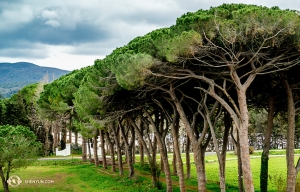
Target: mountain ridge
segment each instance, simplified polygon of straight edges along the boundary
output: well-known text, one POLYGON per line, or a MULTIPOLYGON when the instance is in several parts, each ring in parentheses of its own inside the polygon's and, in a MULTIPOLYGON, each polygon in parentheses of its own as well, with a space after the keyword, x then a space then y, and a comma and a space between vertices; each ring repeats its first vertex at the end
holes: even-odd
POLYGON ((51 80, 54 80, 72 71, 70 71, 51 67, 47 67, 39 66, 35 64, 27 62, 17 62, 15 63, 4 62, 0 63, 0 94, 4 97, 9 97, 13 94, 15 93, 23 87, 30 84, 42 81, 46 74, 49 76, 51 80))

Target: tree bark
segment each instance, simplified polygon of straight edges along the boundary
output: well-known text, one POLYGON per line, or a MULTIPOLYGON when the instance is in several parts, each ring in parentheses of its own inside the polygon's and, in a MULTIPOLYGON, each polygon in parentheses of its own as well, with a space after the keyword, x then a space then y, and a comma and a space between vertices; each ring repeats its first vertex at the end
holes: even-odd
POLYGON ((133 138, 131 134, 131 139, 128 143, 129 137, 129 133, 130 133, 134 132, 133 131, 130 125, 127 125, 128 133, 126 134, 125 135, 125 130, 124 126, 123 126, 121 121, 119 119, 119 125, 123 139, 125 146, 126 150, 127 162, 129 171, 128 175, 129 173, 128 177, 132 178, 134 175, 133 159, 132 148, 134 141, 134 136, 133 138))
POLYGON ((102 130, 100 130, 100 138, 101 146, 102 156, 102 160, 103 168, 106 169, 107 169, 107 162, 106 157, 105 144, 104 135, 104 131, 102 130))
POLYGON ((123 169, 122 156, 120 144, 120 141, 117 130, 116 129, 113 125, 112 128, 112 129, 115 140, 117 151, 118 163, 119 171, 119 175, 123 175, 124 173, 123 169))
POLYGON ((246 90, 242 88, 237 89, 238 101, 241 119, 240 122, 240 127, 238 127, 239 131, 238 132, 240 144, 241 158, 243 162, 242 163, 243 174, 245 189, 245 191, 250 192, 254 192, 254 187, 253 183, 251 167, 250 160, 249 148, 248 139, 248 130, 249 118, 247 105, 246 98, 246 90))
POLYGON ((91 145, 90 138, 87 139, 88 147, 88 151, 89 155, 88 153, 89 160, 92 164, 91 150, 91 145))
POLYGON ((140 160, 141 166, 144 166, 145 161, 144 154, 144 148, 142 140, 143 140, 144 124, 142 120, 139 120, 139 124, 141 135, 142 136, 138 136, 139 142, 139 148, 140 160))
MULTIPOLYGON (((236 140, 233 134, 233 128, 232 126, 231 132, 231 136, 234 143, 236 147, 236 152, 238 159, 238 184, 239 192, 244 192, 243 178, 242 163, 240 149, 238 133, 237 133, 237 137, 236 140)), ((238 130, 236 131, 238 132, 238 130)))
MULTIPOLYGON (((153 158, 150 153, 150 149, 152 149, 152 155, 157 150, 153 150, 154 147, 152 145, 150 141, 148 146, 146 142, 144 139, 142 139, 140 140, 142 144, 148 158, 149 165, 151 170, 151 174, 152 182, 153 187, 157 187, 157 186, 159 179, 158 171, 156 165, 156 164, 153 158)), ((136 131, 137 135, 138 133, 139 138, 143 138, 143 127, 142 129, 140 125, 140 130, 138 127, 132 119, 130 117, 130 122, 136 131)))
POLYGON ((82 138, 82 161, 85 161, 83 162, 87 161, 87 152, 86 139, 84 138, 82 138))
POLYGON ((0 175, 2 182, 4 190, 4 192, 9 192, 9 189, 7 181, 8 178, 5 178, 5 175, 2 167, 0 165, 0 175))
POLYGON ((171 125, 171 129, 173 137, 174 155, 175 159, 176 159, 177 169, 177 174, 179 178, 179 181, 180 191, 185 191, 186 189, 184 179, 184 173, 183 164, 180 151, 179 138, 179 117, 177 111, 176 113, 176 109, 174 109, 174 113, 173 121, 171 125))
MULTIPOLYGON (((172 164, 173 170, 173 175, 178 176, 177 172, 176 159, 176 155, 174 151, 173 152, 172 164)), ((174 149, 174 146, 173 147, 174 149)))
POLYGON ((75 131, 75 146, 78 146, 78 131, 75 131))
POLYGON ((187 171, 186 176, 186 178, 189 179, 191 178, 191 170, 190 155, 190 140, 188 136, 186 138, 186 173, 187 171))
POLYGON ((96 134, 93 139, 93 145, 94 159, 95 166, 98 167, 99 165, 98 150, 98 145, 97 138, 98 140, 99 131, 100 130, 96 129, 96 134))
MULTIPOLYGON (((168 163, 168 158, 167 151, 165 143, 162 138, 164 137, 159 133, 159 127, 156 126, 160 124, 155 123, 150 115, 147 110, 144 110, 144 112, 148 118, 148 119, 150 122, 150 123, 154 129, 155 138, 157 139, 157 143, 159 148, 161 157, 164 165, 164 171, 166 180, 166 184, 167 188, 166 191, 168 192, 172 192, 173 190, 171 175, 169 161, 168 163)), ((158 121, 158 119, 155 120, 158 121)))
POLYGON ((107 143, 108 143, 110 151, 111 159, 111 170, 112 172, 116 172, 115 156, 114 151, 113 143, 110 138, 109 135, 109 134, 106 130, 105 134, 107 143))
POLYGON ((274 111, 275 99, 273 95, 273 90, 271 90, 269 98, 268 110, 267 125, 264 135, 263 147, 263 151, 261 157, 261 162, 260 181, 260 188, 261 192, 267 192, 268 190, 268 170, 269 154, 271 138, 271 136, 273 129, 274 125, 273 121, 274 117, 274 111))
POLYGON ((295 124, 295 105, 292 90, 285 75, 281 71, 281 77, 287 93, 287 105, 288 117, 287 140, 286 152, 287 172, 287 184, 286 191, 295 191, 296 181, 296 169, 294 163, 294 144, 295 124))

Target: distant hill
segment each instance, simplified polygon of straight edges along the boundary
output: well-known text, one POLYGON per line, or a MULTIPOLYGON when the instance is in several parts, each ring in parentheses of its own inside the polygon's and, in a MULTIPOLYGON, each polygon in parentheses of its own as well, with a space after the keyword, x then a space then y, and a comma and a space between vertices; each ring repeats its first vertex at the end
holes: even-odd
POLYGON ((70 71, 58 69, 57 68, 45 67, 39 66, 31 63, 23 62, 20 62, 16 63, 0 63, 0 94, 4 97, 9 97, 25 86, 33 83, 40 82, 48 73, 49 80, 51 81, 60 77, 61 76, 66 74, 70 72, 70 71))

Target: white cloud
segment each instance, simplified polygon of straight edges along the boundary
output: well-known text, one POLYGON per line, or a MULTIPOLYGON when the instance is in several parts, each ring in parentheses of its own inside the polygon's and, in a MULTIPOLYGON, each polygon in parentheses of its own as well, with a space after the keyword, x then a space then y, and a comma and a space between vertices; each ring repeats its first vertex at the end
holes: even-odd
POLYGON ((57 15, 56 11, 44 10, 41 15, 43 15, 41 16, 45 19, 56 19, 58 15, 57 15))
POLYGON ((53 19, 46 21, 45 24, 53 27, 59 27, 61 24, 56 20, 51 20, 53 19))

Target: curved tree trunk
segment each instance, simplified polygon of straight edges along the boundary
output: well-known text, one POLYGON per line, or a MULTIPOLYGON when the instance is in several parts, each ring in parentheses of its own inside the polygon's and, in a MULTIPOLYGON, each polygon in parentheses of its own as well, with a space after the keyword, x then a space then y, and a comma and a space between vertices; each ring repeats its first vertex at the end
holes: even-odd
MULTIPOLYGON (((164 136, 161 134, 160 133, 159 127, 159 123, 155 123, 150 115, 147 110, 144 110, 145 113, 152 126, 155 130, 154 133, 157 140, 158 148, 159 146, 160 154, 162 159, 166 181, 166 185, 167 187, 166 191, 169 192, 173 191, 172 181, 171 176, 170 165, 168 161, 168 158, 166 146, 164 141, 163 140, 164 136)), ((156 121, 160 121, 157 117, 156 120, 156 121)))
MULTIPOLYGON (((153 156, 155 156, 154 153, 156 153, 156 148, 154 151, 154 146, 152 146, 151 141, 148 146, 143 138, 143 130, 144 130, 140 125, 140 130, 138 127, 132 119, 130 118, 129 120, 132 125, 136 131, 136 132, 138 135, 139 139, 141 142, 148 158, 149 165, 151 170, 151 174, 152 182, 153 187, 157 187, 158 181, 159 181, 159 177, 157 168, 156 163, 156 159, 153 158, 150 153, 150 149, 152 149, 153 156)), ((149 136, 148 139, 150 139, 149 136)), ((155 139, 157 138, 155 137, 154 137, 155 139)))
POLYGON ((9 192, 9 189, 7 181, 8 178, 5 178, 5 174, 2 167, 0 165, 0 176, 2 181, 4 192, 9 192))

